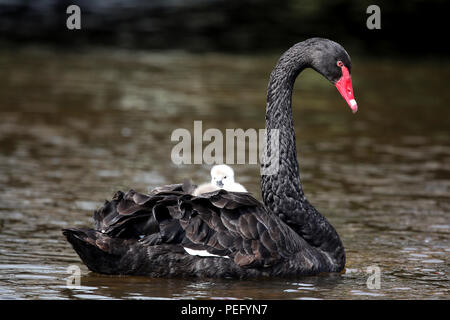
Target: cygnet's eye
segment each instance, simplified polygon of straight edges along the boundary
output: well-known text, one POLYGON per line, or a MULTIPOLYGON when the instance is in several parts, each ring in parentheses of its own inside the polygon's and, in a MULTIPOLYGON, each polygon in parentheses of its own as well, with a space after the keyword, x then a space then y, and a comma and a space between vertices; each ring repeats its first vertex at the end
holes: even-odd
POLYGON ((226 179, 227 177, 228 176, 224 176, 223 179, 226 179))

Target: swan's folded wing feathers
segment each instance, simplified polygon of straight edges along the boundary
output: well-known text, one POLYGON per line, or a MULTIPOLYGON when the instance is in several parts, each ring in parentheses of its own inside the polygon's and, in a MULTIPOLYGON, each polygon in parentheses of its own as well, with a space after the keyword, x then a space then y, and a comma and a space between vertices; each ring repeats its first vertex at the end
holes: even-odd
POLYGON ((252 254, 253 252, 252 245, 252 241, 248 239, 241 239, 240 244, 241 251, 240 249, 239 251, 246 254, 252 254))
POLYGON ((118 213, 121 215, 130 215, 135 213, 140 210, 141 210, 142 206, 138 204, 133 201, 133 200, 124 199, 118 204, 117 209, 118 213))
POLYGON ((254 239, 253 235, 251 234, 249 225, 248 224, 248 220, 246 219, 246 215, 241 215, 238 220, 239 224, 239 228, 241 231, 245 239, 254 239))
POLYGON ((105 230, 111 222, 111 220, 115 218, 113 217, 118 216, 118 214, 116 208, 116 207, 118 203, 118 199, 110 201, 105 201, 105 202, 101 208, 95 211, 94 212, 94 228, 97 230, 105 230))
POLYGON ((221 212, 220 216, 222 224, 223 224, 226 229, 225 233, 226 232, 233 233, 235 234, 238 233, 238 224, 237 219, 230 219, 231 215, 228 216, 222 212, 221 212))
POLYGON ((203 220, 198 215, 190 219, 190 220, 185 229, 186 235, 189 239, 195 243, 206 243, 208 240, 209 230, 211 230, 203 220))
POLYGON ((174 205, 172 206, 167 206, 168 211, 171 217, 178 216, 182 217, 181 216, 180 211, 178 205, 174 205))
POLYGON ((151 197, 150 196, 139 193, 135 193, 133 196, 133 200, 136 204, 140 205, 144 205, 145 203, 151 199, 151 197))
POLYGON ((220 196, 216 196, 218 195, 218 192, 214 192, 217 194, 212 195, 209 199, 210 202, 215 206, 220 209, 225 208, 229 201, 228 199, 220 196))
POLYGON ((183 191, 183 184, 169 184, 171 185, 166 185, 155 187, 155 188, 151 190, 150 194, 157 194, 163 192, 182 191, 183 191))
POLYGON ((234 262, 238 265, 242 267, 255 267, 258 265, 255 263, 257 258, 256 257, 255 255, 251 255, 243 254, 241 252, 237 252, 234 258, 234 262))
MULTIPOLYGON (((266 217, 270 216, 261 204, 248 194, 236 194, 222 190, 221 191, 209 194, 208 196, 184 198, 181 204, 186 213, 181 225, 186 232, 186 236, 195 244, 203 244, 205 249, 209 252, 227 252, 230 257, 234 259, 235 263, 242 267, 271 266, 280 259, 274 239, 271 238, 266 225, 272 221, 266 217)), ((276 223, 273 228, 278 229, 276 223)))
POLYGON ((234 244, 235 246, 234 240, 235 238, 229 233, 225 233, 225 232, 223 233, 219 233, 217 236, 218 241, 221 246, 225 248, 233 248, 234 244))
POLYGON ((171 185, 158 188, 158 192, 153 191, 150 195, 143 195, 131 190, 127 194, 117 193, 115 199, 105 204, 97 215, 97 223, 107 227, 106 233, 112 236, 141 238, 140 243, 147 245, 177 244, 195 250, 205 250, 212 254, 230 257, 239 266, 248 268, 269 266, 278 262, 281 257, 287 257, 290 253, 276 244, 286 243, 284 234, 279 230, 279 225, 260 203, 248 193, 228 192, 224 190, 216 191, 196 197, 182 191, 182 185, 171 185))
POLYGON ((142 235, 146 235, 158 231, 158 224, 153 215, 153 209, 157 203, 164 202, 166 206, 173 205, 177 205, 177 196, 167 197, 159 195, 148 196, 140 194, 131 190, 125 194, 120 191, 116 192, 112 201, 106 201, 102 207, 94 213, 95 229, 111 236, 122 237, 138 238, 142 235))
POLYGON ((261 241, 264 246, 265 247, 271 251, 273 252, 277 252, 278 250, 276 243, 273 240, 270 236, 268 231, 267 230, 263 232, 260 238, 261 241))
POLYGON ((192 194, 197 187, 197 185, 193 184, 192 180, 186 179, 183 182, 182 186, 182 190, 183 192, 188 194, 192 194))
POLYGON ((210 194, 209 198, 212 203, 219 208, 225 208, 231 210, 235 209, 242 206, 258 206, 261 204, 257 200, 252 197, 249 193, 235 192, 228 192, 222 189, 210 194))
POLYGON ((236 232, 240 231, 240 225, 239 220, 241 216, 241 212, 238 210, 233 210, 223 209, 220 211, 220 215, 222 223, 232 231, 236 232))
POLYGON ((220 217, 220 214, 213 211, 208 221, 207 220, 208 225, 210 225, 212 229, 216 230, 218 232, 225 232, 226 230, 226 228, 223 223, 220 217))
POLYGON ((159 234, 163 243, 170 244, 176 244, 180 243, 186 238, 185 236, 185 232, 181 226, 178 220, 167 220, 159 224, 159 234))
POLYGON ((249 239, 256 239, 259 237, 258 222, 260 225, 260 232, 263 232, 263 229, 262 224, 257 221, 257 220, 251 212, 247 212, 243 214, 242 214, 239 219, 240 228, 241 230, 245 230, 246 237, 249 239))
MULTIPOLYGON (((258 221, 256 224, 256 229, 257 229, 256 233, 258 234, 262 234, 266 229, 266 228, 263 224, 258 221)), ((254 224, 253 227, 255 226, 254 224)))

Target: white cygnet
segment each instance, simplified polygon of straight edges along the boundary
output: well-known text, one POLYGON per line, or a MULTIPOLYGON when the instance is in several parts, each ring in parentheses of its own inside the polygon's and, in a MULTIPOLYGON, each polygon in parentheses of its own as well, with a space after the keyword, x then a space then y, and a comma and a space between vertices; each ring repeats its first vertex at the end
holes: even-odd
POLYGON ((211 182, 203 184, 198 187, 194 190, 193 195, 196 196, 200 194, 211 192, 221 189, 228 191, 235 192, 247 192, 246 188, 234 181, 234 172, 232 168, 227 165, 222 164, 214 166, 211 170, 211 182))

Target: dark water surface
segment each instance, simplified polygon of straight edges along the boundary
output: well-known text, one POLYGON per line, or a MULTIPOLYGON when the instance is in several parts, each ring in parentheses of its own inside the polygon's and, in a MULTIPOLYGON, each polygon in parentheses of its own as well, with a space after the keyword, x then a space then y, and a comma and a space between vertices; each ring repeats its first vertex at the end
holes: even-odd
MULTIPOLYGON (((156 53, 97 50, 79 54, 48 49, 0 50, 0 299, 110 299, 210 298, 331 299, 449 299, 450 208, 450 94, 447 81, 450 77, 450 64, 429 62, 367 61, 353 57, 354 89, 360 110, 355 116, 332 85, 311 70, 305 71, 297 81, 293 103, 302 180, 307 197, 335 226, 347 250, 346 273, 286 280, 276 279, 263 281, 152 279, 144 277, 110 277, 89 272, 61 234, 60 228, 90 226, 93 211, 119 189, 146 192, 151 186, 179 182, 188 177, 199 183, 209 180, 209 165, 175 165, 171 161, 170 154, 174 143, 170 141, 171 132, 178 127, 193 130, 193 120, 203 120, 203 129, 263 128, 267 80, 277 56, 196 55, 177 52, 156 53), (82 267, 81 289, 66 288, 67 268, 70 264, 82 267), (366 284, 369 265, 381 268, 381 289, 369 289, 366 284)), ((259 168, 255 165, 234 166, 238 180, 260 200, 259 168)))

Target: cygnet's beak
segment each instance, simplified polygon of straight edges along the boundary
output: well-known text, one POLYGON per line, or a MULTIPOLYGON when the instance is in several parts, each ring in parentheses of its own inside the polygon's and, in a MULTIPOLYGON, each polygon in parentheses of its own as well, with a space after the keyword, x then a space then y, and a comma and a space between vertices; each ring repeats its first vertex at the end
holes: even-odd
POLYGON ((222 188, 224 184, 223 184, 222 180, 218 180, 217 179, 216 184, 219 188, 222 188))

